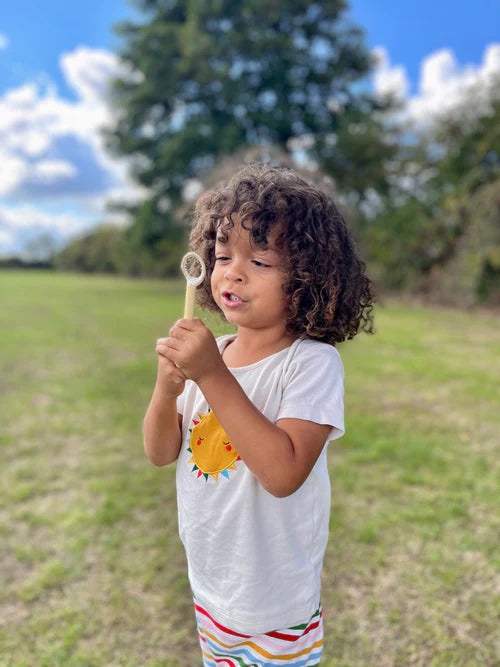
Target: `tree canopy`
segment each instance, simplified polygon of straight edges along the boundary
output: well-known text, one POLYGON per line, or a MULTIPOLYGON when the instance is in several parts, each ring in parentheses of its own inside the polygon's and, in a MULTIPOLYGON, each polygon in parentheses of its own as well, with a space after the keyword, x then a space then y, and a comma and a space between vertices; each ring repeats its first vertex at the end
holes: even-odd
POLYGON ((304 0, 135 0, 145 17, 142 23, 124 22, 115 27, 123 42, 120 56, 132 74, 114 81, 114 99, 119 115, 116 127, 108 137, 110 149, 132 158, 134 176, 144 185, 152 189, 157 200, 168 201, 175 207, 180 200, 183 183, 213 167, 219 156, 229 155, 242 146, 269 144, 289 152, 294 140, 298 140, 303 152, 327 172, 334 168, 343 187, 361 193, 368 187, 384 182, 383 157, 393 149, 383 142, 383 133, 371 113, 382 106, 365 92, 355 91, 354 84, 362 80, 372 67, 371 57, 364 45, 362 31, 346 20, 346 0, 329 0, 316 4, 304 0))
POLYGON ((468 90, 463 102, 426 132, 421 132, 415 147, 402 149, 406 166, 412 167, 412 187, 403 197, 394 193, 387 199, 384 211, 365 227, 365 242, 375 271, 384 285, 396 289, 419 289, 440 300, 463 306, 487 299, 491 302, 500 302, 500 90, 497 79, 468 90))
POLYGON ((182 219, 191 212, 183 199, 184 188, 193 178, 210 187, 219 176, 231 174, 248 156, 290 166, 315 165, 312 180, 330 179, 335 198, 351 213, 351 225, 373 276, 382 287, 427 290, 457 303, 471 303, 500 294, 500 132, 500 100, 497 82, 467 94, 462 105, 427 132, 388 124, 392 100, 379 100, 368 93, 365 83, 373 62, 363 42, 363 32, 347 20, 348 0, 309 2, 305 0, 134 0, 144 19, 120 23, 116 28, 123 41, 120 56, 128 72, 115 80, 112 95, 116 111, 116 126, 106 134, 110 151, 130 159, 135 179, 149 189, 150 196, 137 207, 128 207, 134 222, 118 235, 108 231, 77 241, 59 260, 89 271, 101 267, 135 275, 175 275, 188 231, 182 219), (489 96, 489 102, 483 109, 479 103, 489 96))

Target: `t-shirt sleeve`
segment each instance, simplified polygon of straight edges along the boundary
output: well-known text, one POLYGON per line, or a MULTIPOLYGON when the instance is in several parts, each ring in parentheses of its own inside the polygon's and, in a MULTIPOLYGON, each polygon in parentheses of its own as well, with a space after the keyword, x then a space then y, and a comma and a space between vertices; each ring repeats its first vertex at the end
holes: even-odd
POLYGON ((324 343, 312 342, 306 342, 297 352, 285 372, 283 395, 277 419, 290 418, 307 420, 320 424, 327 424, 332 427, 327 440, 332 440, 340 437, 345 433, 343 400, 344 396, 344 371, 342 362, 337 349, 324 343))

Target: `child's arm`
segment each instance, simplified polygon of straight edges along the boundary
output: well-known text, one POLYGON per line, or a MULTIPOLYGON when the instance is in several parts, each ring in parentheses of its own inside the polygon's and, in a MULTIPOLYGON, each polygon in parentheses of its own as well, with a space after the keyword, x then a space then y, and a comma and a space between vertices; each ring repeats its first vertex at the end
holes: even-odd
POLYGON ((283 419, 274 424, 261 413, 248 398, 237 381, 224 365, 217 372, 201 377, 198 383, 213 411, 239 455, 256 476, 267 491, 277 497, 286 497, 298 490, 310 473, 323 448, 332 426, 299 419, 283 419))
POLYGON ((197 383, 239 455, 256 476, 267 491, 278 497, 285 497, 296 491, 307 478, 322 450, 332 426, 299 419, 282 419, 275 425, 261 413, 248 398, 239 384, 223 362, 212 334, 199 319, 179 321, 173 331, 174 336, 165 340, 169 356, 182 370, 185 375, 197 383))
POLYGON ((177 459, 181 445, 182 416, 177 413, 177 397, 183 390, 186 378, 176 366, 164 356, 162 343, 164 339, 160 339, 157 343, 156 351, 158 355, 158 369, 157 380, 151 400, 143 422, 144 450, 147 456, 154 465, 159 466, 167 465, 177 459))

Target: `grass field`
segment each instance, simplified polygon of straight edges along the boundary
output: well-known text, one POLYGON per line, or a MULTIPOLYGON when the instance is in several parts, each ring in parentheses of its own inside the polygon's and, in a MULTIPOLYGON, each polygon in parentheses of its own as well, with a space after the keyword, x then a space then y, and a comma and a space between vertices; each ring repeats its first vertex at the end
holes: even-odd
MULTIPOLYGON (((200 666, 200 660, 183 551, 178 538, 173 467, 157 469, 144 457, 141 428, 156 376, 155 341, 182 312, 182 283, 46 273, 0 272, 0 407, 3 421, 0 436, 0 666, 200 666)), ((376 336, 361 335, 339 347, 346 371, 346 435, 329 449, 333 491, 331 534, 324 571, 325 667, 499 665, 500 653, 495 642, 498 617, 498 452, 499 436, 500 318, 491 313, 437 309, 392 299, 376 307, 376 336)), ((212 315, 207 323, 219 334, 224 329, 212 315)))

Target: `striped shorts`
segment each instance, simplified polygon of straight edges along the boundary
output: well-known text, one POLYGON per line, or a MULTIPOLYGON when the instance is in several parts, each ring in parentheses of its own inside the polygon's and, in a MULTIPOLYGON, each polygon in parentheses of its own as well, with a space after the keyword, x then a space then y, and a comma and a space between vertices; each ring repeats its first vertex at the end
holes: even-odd
POLYGON ((225 627, 213 619, 207 611, 195 600, 195 610, 204 667, 275 667, 289 664, 298 667, 311 667, 320 665, 323 643, 323 625, 321 604, 317 611, 307 622, 290 628, 252 636, 239 633, 225 627))

